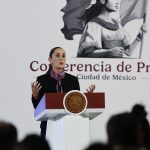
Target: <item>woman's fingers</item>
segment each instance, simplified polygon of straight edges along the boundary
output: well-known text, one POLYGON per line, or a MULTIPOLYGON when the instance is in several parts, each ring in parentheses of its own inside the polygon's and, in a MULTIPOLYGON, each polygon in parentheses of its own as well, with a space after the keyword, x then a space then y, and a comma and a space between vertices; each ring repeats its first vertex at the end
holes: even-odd
POLYGON ((37 91, 39 91, 37 90, 41 87, 40 83, 38 83, 34 86, 34 90, 37 91))
POLYGON ((91 87, 91 88, 92 93, 95 89, 95 84, 92 84, 91 87))
POLYGON ((35 92, 39 92, 42 87, 40 84, 38 85, 37 85, 36 89, 35 87, 35 92))
POLYGON ((95 84, 92 85, 93 91, 95 90, 95 84))
POLYGON ((35 82, 34 81, 31 85, 32 89, 32 92, 33 96, 38 96, 38 94, 39 92, 42 87, 40 84, 41 83, 35 82))
POLYGON ((93 92, 95 89, 95 84, 92 84, 88 87, 90 88, 85 90, 89 93, 93 93, 93 92))

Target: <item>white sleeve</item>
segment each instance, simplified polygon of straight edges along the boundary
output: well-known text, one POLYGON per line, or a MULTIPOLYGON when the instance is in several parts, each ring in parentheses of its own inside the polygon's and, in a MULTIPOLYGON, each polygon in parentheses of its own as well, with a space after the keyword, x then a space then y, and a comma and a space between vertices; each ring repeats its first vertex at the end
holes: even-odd
POLYGON ((123 43, 125 46, 129 46, 131 43, 131 39, 129 35, 121 25, 121 28, 124 34, 123 43))
POLYGON ((102 48, 101 31, 102 26, 101 28, 101 26, 94 22, 88 22, 85 28, 80 41, 79 46, 79 52, 82 53, 89 53, 97 49, 98 49, 102 48))

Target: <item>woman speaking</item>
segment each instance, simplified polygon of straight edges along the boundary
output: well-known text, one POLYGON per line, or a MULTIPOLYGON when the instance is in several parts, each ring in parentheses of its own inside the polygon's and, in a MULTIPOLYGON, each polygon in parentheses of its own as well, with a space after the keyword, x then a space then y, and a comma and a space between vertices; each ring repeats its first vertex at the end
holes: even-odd
MULTIPOLYGON (((64 69, 66 62, 66 56, 65 51, 63 48, 59 47, 54 47, 56 48, 51 49, 48 60, 49 60, 50 64, 50 67, 46 74, 42 75, 37 77, 37 81, 32 83, 31 85, 32 89, 32 102, 35 109, 45 93, 66 93, 72 90, 80 90, 79 82, 78 81, 77 77, 76 77, 65 72, 64 73, 64 69)), ((42 121, 41 124, 41 136, 45 138, 46 133, 47 121, 42 121)), ((95 85, 91 85, 87 91, 88 92, 93 92, 95 88, 95 85)))

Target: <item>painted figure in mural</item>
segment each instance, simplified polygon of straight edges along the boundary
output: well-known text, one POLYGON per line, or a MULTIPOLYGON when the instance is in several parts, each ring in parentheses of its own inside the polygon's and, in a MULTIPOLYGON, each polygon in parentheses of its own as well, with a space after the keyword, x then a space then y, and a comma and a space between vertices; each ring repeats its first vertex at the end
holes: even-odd
POLYGON ((66 6, 60 10, 64 12, 63 18, 64 26, 61 30, 67 40, 73 40, 73 36, 76 34, 82 34, 80 41, 77 57, 91 57, 114 58, 118 57, 120 58, 124 57, 133 58, 141 58, 142 50, 143 36, 145 31, 147 8, 148 0, 76 0, 78 1, 72 0, 67 0, 66 6), (138 21, 135 27, 136 31, 130 29, 134 27, 129 23, 131 28, 127 28, 128 33, 124 29, 124 25, 133 20, 138 21), (128 34, 130 33, 131 39, 128 34), (111 19, 115 17, 115 19, 111 19))
POLYGON ((130 38, 129 36, 120 23, 116 20, 111 18, 111 14, 114 12, 117 12, 119 8, 120 0, 96 0, 96 3, 86 10, 83 16, 84 22, 86 24, 79 44, 79 48, 78 52, 77 57, 83 57, 104 58, 119 58, 126 57, 130 56, 133 52, 135 46, 141 42, 142 33, 140 31, 136 38, 131 44, 130 38))
MULTIPOLYGON (((45 93, 66 93, 72 90, 80 90, 79 82, 78 81, 77 77, 74 76, 63 71, 66 63, 66 57, 65 50, 60 47, 54 47, 50 52, 48 60, 49 60, 50 64, 49 70, 48 70, 46 74, 42 75, 37 77, 37 81, 32 83, 31 85, 32 89, 32 102, 35 109, 45 93)), ((45 138, 46 132, 47 121, 42 121, 41 124, 41 136, 45 138)), ((93 84, 89 86, 89 89, 87 89, 87 92, 93 92, 95 88, 95 84, 94 86, 93 84)))

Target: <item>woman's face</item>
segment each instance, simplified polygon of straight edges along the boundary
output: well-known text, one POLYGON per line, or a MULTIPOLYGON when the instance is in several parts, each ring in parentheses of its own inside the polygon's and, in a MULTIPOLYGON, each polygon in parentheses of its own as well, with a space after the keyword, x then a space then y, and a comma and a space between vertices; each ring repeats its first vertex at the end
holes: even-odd
POLYGON ((106 4, 105 5, 108 9, 114 12, 118 11, 119 7, 120 0, 107 0, 106 4))
POLYGON ((49 60, 54 70, 55 69, 63 69, 65 67, 66 61, 66 55, 64 49, 58 48, 57 48, 52 55, 51 59, 50 57, 49 60))

